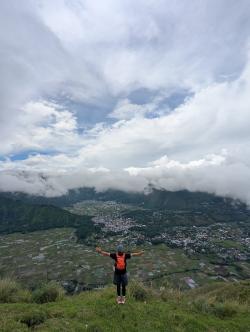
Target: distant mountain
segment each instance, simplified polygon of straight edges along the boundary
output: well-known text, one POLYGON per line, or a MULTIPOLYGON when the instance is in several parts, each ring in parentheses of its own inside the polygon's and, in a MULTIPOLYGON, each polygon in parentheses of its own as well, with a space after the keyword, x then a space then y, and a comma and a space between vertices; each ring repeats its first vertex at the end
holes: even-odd
POLYGON ((80 201, 85 200, 91 200, 96 199, 96 195, 97 195, 94 189, 95 188, 81 188, 79 189, 71 190, 66 194, 61 196, 53 197, 49 197, 34 195, 30 195, 25 193, 19 192, 0 192, 0 197, 5 197, 10 198, 15 200, 19 200, 23 202, 35 204, 42 204, 40 205, 47 204, 62 207, 69 206, 80 201))
MULTIPOLYGON (((60 207, 70 206, 78 202, 86 200, 109 201, 116 201, 117 203, 132 204, 139 209, 123 214, 124 217, 131 218, 140 223, 149 223, 151 231, 154 227, 160 231, 164 221, 169 220, 169 225, 207 225, 219 222, 250 222, 250 211, 244 203, 228 198, 216 196, 212 194, 201 192, 190 192, 186 190, 173 192, 164 190, 159 190, 153 189, 149 194, 141 193, 134 193, 115 190, 109 190, 102 192, 96 192, 94 188, 80 188, 75 190, 71 190, 63 196, 50 198, 30 195, 22 193, 1 193, 0 197, 8 197, 12 199, 19 200, 27 204, 48 204, 60 207)), ((85 234, 85 227, 79 229, 78 233, 85 234)))
POLYGON ((73 190, 69 190, 67 194, 56 197, 49 197, 29 195, 24 193, 0 193, 0 197, 2 196, 23 201, 24 202, 38 204, 49 204, 61 207, 69 206, 81 201, 86 200, 113 201, 120 203, 139 205, 151 209, 165 209, 174 210, 176 209, 193 211, 202 207, 214 206, 224 208, 246 209, 247 207, 244 203, 228 198, 221 197, 211 194, 203 192, 190 192, 186 190, 178 191, 174 192, 170 191, 153 189, 150 193, 146 194, 142 193, 126 192, 118 190, 114 190, 110 189, 102 192, 96 192, 94 188, 89 188, 85 187, 73 190))
POLYGON ((29 232, 38 230, 42 230, 59 227, 73 227, 81 229, 82 234, 89 235, 95 228, 89 216, 81 216, 72 214, 69 212, 57 207, 50 205, 36 205, 4 197, 1 194, 0 199, 0 234, 3 234, 17 232, 29 232))

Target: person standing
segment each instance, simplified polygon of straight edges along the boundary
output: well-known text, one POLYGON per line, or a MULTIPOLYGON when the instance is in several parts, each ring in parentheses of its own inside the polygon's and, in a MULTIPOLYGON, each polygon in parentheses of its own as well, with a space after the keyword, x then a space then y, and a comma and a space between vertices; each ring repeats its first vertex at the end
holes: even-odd
POLYGON ((132 257, 136 256, 140 256, 143 255, 144 251, 143 250, 139 252, 131 253, 125 253, 122 245, 120 243, 117 247, 117 251, 112 253, 107 252, 103 251, 100 247, 96 247, 96 251, 102 255, 104 256, 108 256, 114 260, 115 260, 114 267, 114 275, 113 282, 117 287, 117 298, 116 300, 118 304, 123 304, 125 303, 126 295, 126 287, 128 284, 127 268, 127 264, 126 261, 132 257))

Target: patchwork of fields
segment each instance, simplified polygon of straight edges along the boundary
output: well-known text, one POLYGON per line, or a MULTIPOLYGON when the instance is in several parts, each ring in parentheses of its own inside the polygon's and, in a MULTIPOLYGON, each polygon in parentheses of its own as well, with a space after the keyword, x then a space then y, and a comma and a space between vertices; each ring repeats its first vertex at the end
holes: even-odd
MULTIPOLYGON (((95 246, 88 246, 82 243, 77 243, 73 228, 62 228, 23 234, 19 233, 8 235, 4 235, 0 237, 0 269, 1 277, 8 276, 14 277, 23 282, 31 286, 44 281, 51 280, 57 280, 63 283, 72 280, 80 284, 87 285, 97 285, 108 284, 112 282, 112 268, 113 262, 107 257, 102 257, 95 252, 95 246)), ((208 257, 204 257, 200 259, 192 259, 186 255, 182 249, 171 249, 164 244, 156 245, 145 244, 147 245, 135 247, 127 245, 126 249, 130 251, 144 249, 145 253, 143 257, 133 258, 128 262, 128 267, 130 278, 141 280, 160 287, 164 287, 164 285, 173 284, 182 288, 190 287, 190 280, 194 280, 194 286, 199 285, 219 279, 223 279, 216 269, 217 267, 210 263, 208 257)), ((119 234, 108 239, 103 238, 95 242, 109 252, 115 250, 116 245, 120 239, 119 234)), ((228 281, 235 278, 229 277, 228 281)), ((229 267, 233 271, 233 267, 229 267)))

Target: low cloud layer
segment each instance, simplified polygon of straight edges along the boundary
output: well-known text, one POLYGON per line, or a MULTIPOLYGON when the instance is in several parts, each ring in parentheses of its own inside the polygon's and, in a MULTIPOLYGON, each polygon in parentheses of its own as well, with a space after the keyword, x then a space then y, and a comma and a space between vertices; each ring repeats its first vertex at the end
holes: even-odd
POLYGON ((22 191, 50 196, 61 195, 69 189, 84 186, 94 186, 99 190, 111 188, 133 191, 143 191, 149 185, 170 190, 187 189, 193 191, 204 191, 239 199, 250 204, 250 82, 249 37, 250 21, 248 17, 250 5, 246 0, 237 4, 233 1, 176 2, 164 0, 157 3, 150 1, 85 1, 41 0, 23 2, 9 1, 0 3, 0 40, 1 44, 0 81, 1 88, 0 111, 0 189, 7 191, 22 191))

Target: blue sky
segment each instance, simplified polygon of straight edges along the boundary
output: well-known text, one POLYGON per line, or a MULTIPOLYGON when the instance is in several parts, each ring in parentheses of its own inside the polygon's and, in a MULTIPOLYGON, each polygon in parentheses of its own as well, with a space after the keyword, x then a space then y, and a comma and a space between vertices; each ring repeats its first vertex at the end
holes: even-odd
POLYGON ((48 195, 57 195, 77 186, 92 185, 101 190, 108 188, 143 191, 150 182, 157 187, 172 190, 184 189, 206 191, 237 198, 250 202, 250 192, 245 183, 250 177, 250 113, 249 109, 250 97, 249 55, 250 3, 246 0, 213 0, 195 1, 109 0, 105 1, 89 0, 35 0, 19 1, 12 0, 0 2, 0 140, 0 190, 20 190, 48 195), (48 182, 41 181, 40 174, 46 174, 48 182))

